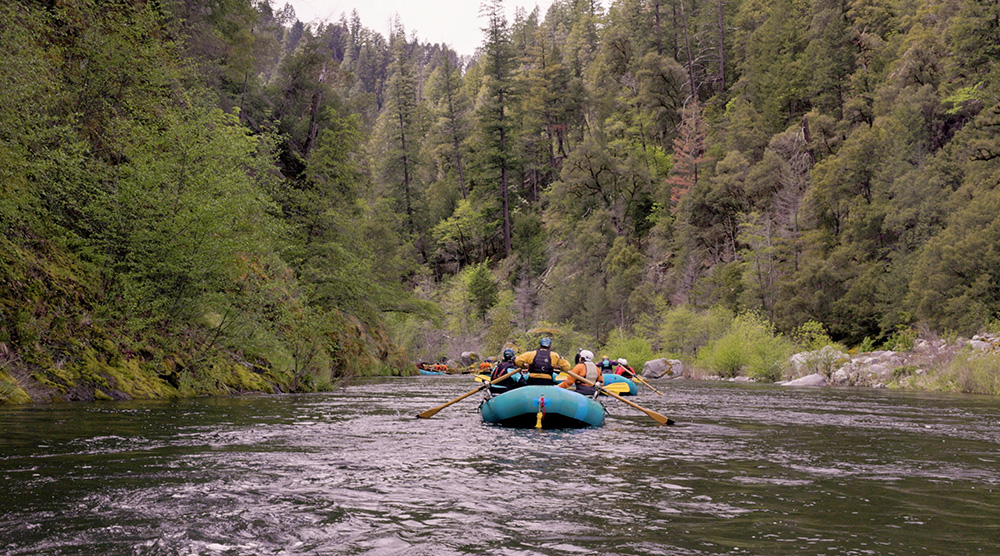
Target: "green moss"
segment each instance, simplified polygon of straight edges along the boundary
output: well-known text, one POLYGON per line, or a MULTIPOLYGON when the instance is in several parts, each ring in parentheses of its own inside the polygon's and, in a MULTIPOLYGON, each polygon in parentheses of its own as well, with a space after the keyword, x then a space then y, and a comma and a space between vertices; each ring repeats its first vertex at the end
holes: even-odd
POLYGON ((0 404, 16 404, 29 403, 32 401, 30 397, 20 386, 17 381, 5 371, 0 370, 0 404))
POLYGON ((150 368, 142 366, 137 358, 122 362, 118 365, 104 365, 101 371, 111 378, 111 388, 120 391, 132 398, 146 399, 157 398, 169 398, 178 396, 178 391, 162 379, 150 368))

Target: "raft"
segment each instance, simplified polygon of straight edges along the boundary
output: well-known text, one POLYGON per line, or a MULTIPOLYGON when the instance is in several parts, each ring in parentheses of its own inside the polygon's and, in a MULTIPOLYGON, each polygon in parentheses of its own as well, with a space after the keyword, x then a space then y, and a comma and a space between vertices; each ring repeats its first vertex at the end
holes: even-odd
POLYGON ((418 369, 420 374, 423 375, 442 375, 446 374, 446 373, 439 371, 431 371, 423 369, 418 369))
MULTIPOLYGON (((622 376, 611 373, 603 373, 603 377, 605 388, 610 391, 621 396, 638 395, 638 388, 635 382, 622 376)), ((568 375, 565 373, 559 373, 554 380, 557 384, 566 379, 568 375)))
POLYGON ((634 381, 623 376, 611 373, 604 373, 603 378, 605 386, 611 389, 610 385, 615 384, 624 384, 628 386, 628 391, 620 391, 616 389, 615 392, 622 396, 631 395, 633 396, 638 394, 638 388, 634 381))
POLYGON ((541 429, 599 427, 603 425, 605 418, 605 407, 596 400, 573 391, 553 386, 528 385, 486 399, 479 408, 484 422, 517 428, 537 428, 541 408, 541 429))

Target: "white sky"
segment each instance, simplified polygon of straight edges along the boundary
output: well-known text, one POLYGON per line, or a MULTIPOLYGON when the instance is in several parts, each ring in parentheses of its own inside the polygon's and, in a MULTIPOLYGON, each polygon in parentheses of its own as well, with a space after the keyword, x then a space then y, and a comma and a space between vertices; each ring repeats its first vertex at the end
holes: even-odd
MULTIPOLYGON (((280 9, 286 2, 292 5, 299 20, 308 23, 324 20, 336 23, 343 13, 350 17, 351 12, 356 9, 364 26, 388 37, 391 19, 398 13, 407 35, 413 37, 414 31, 421 42, 449 44, 459 55, 470 55, 482 44, 485 20, 480 17, 481 0, 272 0, 275 9, 280 9)), ((506 0, 504 4, 507 10, 508 22, 513 22, 515 7, 522 7, 529 13, 537 5, 540 9, 540 21, 553 0, 506 0)))

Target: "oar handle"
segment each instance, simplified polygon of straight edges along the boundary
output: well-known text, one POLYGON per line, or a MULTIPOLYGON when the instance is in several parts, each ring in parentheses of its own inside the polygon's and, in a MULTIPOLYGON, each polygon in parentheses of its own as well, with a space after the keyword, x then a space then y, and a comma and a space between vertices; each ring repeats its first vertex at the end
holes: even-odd
POLYGON ((502 381, 517 373, 521 372, 521 369, 516 369, 489 382, 485 382, 479 387, 457 398, 446 403, 418 414, 417 418, 429 418, 431 417, 441 410, 492 385, 502 381))
POLYGON ((600 391, 605 394, 613 397, 645 413, 658 422, 664 425, 674 425, 673 420, 654 411, 645 408, 620 396, 617 394, 581 376, 576 374, 571 371, 567 371, 567 374, 588 385, 596 387, 600 391))

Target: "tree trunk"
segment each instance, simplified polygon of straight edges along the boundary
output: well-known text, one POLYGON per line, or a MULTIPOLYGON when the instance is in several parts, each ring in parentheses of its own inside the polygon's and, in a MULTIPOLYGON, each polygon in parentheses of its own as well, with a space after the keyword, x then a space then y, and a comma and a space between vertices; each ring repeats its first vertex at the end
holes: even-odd
POLYGON ((692 98, 697 99, 697 89, 695 83, 689 33, 688 26, 688 18, 687 18, 683 0, 679 1, 683 30, 685 47, 686 63, 688 73, 690 92, 692 98))
POLYGON ((723 0, 717 0, 718 48, 718 71, 719 91, 724 93, 726 88, 725 79, 725 64, 724 43, 725 39, 724 14, 724 4, 723 0))

